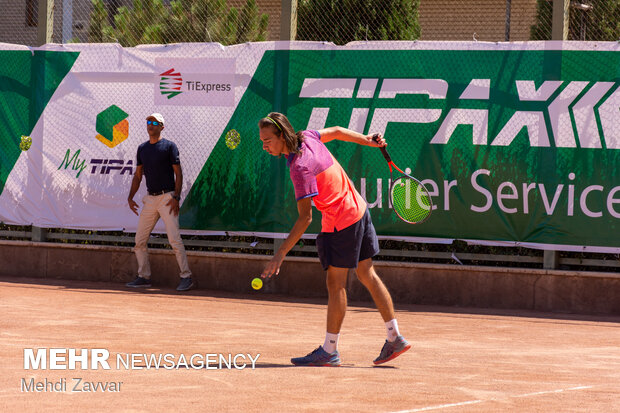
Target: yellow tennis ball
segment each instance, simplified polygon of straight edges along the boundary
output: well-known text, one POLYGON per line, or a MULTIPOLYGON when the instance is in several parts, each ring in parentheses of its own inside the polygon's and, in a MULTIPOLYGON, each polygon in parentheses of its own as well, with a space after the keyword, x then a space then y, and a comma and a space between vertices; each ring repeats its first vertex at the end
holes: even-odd
POLYGON ((258 290, 262 288, 263 284, 263 282, 261 278, 254 278, 251 283, 252 288, 256 290, 258 290))
POLYGON ((31 146, 32 142, 32 138, 28 136, 22 135, 21 136, 21 140, 19 146, 22 151, 27 151, 31 146))
POLYGON ((230 129, 227 133, 225 137, 226 146, 230 149, 233 150, 239 145, 240 141, 240 134, 234 129, 230 129))

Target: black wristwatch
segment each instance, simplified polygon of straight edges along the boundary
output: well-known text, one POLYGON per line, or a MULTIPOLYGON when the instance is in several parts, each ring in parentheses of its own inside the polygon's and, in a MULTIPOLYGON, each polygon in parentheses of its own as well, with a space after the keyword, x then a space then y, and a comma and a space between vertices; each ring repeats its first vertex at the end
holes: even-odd
POLYGON ((180 195, 173 195, 172 198, 177 199, 175 200, 180 201, 180 195))

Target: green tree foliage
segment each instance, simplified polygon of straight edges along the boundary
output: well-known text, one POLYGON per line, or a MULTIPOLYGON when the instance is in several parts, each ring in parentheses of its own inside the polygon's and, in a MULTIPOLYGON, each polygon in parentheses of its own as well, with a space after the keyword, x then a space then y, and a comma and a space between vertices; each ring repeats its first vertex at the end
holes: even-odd
MULTIPOLYGON (((568 40, 609 41, 616 41, 620 40, 620 0, 594 0, 586 1, 582 0, 580 4, 586 5, 586 9, 575 7, 575 4, 570 8, 568 40)), ((551 40, 552 34, 552 25, 553 3, 547 0, 537 0, 537 12, 536 23, 531 27, 530 34, 530 40, 551 40)))
POLYGON ((106 9, 102 1, 93 1, 93 9, 90 16, 90 23, 88 33, 88 37, 89 41, 95 43, 99 43, 108 41, 104 36, 104 32, 109 25, 107 24, 108 20, 108 14, 106 9))
POLYGON ((421 30, 418 20, 419 0, 299 0, 298 7, 297 40, 331 41, 336 44, 345 44, 352 41, 361 40, 414 40, 420 37, 421 30))
POLYGON ((235 43, 241 43, 251 41, 262 41, 266 40, 267 27, 268 23, 268 15, 266 14, 260 15, 258 8, 254 0, 251 0, 246 2, 241 11, 239 24, 239 28, 236 33, 235 43))
POLYGON ((165 6, 161 0, 133 0, 133 7, 120 7, 113 19, 114 25, 110 24, 109 14, 102 0, 92 0, 93 8, 90 18, 89 42, 117 42, 124 46, 135 46, 141 44, 160 44, 182 42, 218 42, 225 45, 254 41, 263 41, 267 39, 268 14, 260 14, 255 0, 247 0, 241 11, 234 7, 229 8, 225 0, 181 0, 171 1, 169 7, 165 6))

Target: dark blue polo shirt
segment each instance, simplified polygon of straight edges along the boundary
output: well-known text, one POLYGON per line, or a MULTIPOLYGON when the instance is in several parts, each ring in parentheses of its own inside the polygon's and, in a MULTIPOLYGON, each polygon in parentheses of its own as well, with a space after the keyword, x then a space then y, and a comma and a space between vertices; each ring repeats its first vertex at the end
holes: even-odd
POLYGON ((139 146, 137 152, 137 165, 143 165, 143 171, 146 178, 147 190, 152 193, 163 191, 174 191, 175 187, 174 171, 172 165, 176 165, 180 164, 179 152, 177 146, 172 142, 166 139, 162 138, 156 143, 151 145, 150 141, 146 141, 139 146))

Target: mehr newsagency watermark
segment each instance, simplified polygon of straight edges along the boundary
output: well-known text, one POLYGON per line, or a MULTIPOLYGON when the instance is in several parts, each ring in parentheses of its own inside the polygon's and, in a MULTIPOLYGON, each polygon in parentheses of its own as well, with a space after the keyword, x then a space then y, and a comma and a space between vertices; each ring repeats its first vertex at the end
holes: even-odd
MULTIPOLYGON (((187 355, 182 353, 117 353, 115 357, 110 358, 110 351, 103 348, 83 349, 67 348, 42 348, 38 349, 26 348, 24 352, 23 365, 25 370, 64 370, 75 371, 118 370, 178 370, 182 369, 191 370, 220 370, 225 369, 232 370, 255 369, 260 354, 240 353, 236 354, 228 353, 196 353, 187 355)), ((56 392, 79 393, 110 392, 121 392, 123 388, 123 381, 92 381, 73 374, 72 377, 64 377, 51 380, 45 377, 21 377, 20 388, 21 392, 56 392)))

